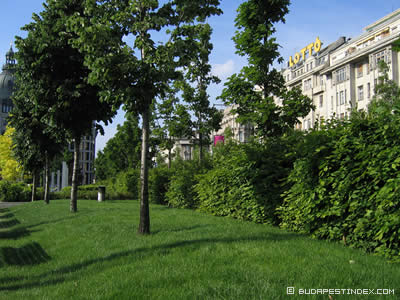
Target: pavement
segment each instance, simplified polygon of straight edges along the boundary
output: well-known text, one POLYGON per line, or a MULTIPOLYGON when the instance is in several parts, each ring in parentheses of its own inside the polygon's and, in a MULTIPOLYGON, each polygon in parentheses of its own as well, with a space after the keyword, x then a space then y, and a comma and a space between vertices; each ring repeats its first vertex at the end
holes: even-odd
POLYGON ((6 208, 14 206, 21 205, 29 202, 0 202, 0 209, 2 208, 6 208))

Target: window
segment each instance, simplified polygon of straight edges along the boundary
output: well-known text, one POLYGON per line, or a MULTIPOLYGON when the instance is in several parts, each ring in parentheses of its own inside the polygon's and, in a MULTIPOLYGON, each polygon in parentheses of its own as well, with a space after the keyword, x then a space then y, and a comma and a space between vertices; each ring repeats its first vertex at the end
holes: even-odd
POLYGON ((346 67, 344 67, 340 69, 336 72, 336 83, 339 83, 345 81, 346 79, 347 72, 346 71, 346 67))
POLYGON ((311 79, 308 79, 304 81, 304 91, 310 90, 312 88, 311 79))
POLYGON ((320 95, 319 100, 319 106, 320 108, 323 107, 323 95, 320 95))
POLYGON ((183 150, 184 160, 190 160, 191 158, 191 146, 189 145, 183 145, 182 148, 183 146, 183 150))
POLYGON ((239 140, 240 142, 244 142, 244 134, 243 130, 239 130, 239 140))
POLYGON ((12 105, 5 103, 3 103, 2 106, 2 113, 10 113, 12 109, 12 105))
POLYGON ((377 63, 382 60, 386 62, 386 51, 384 50, 382 51, 381 51, 375 54, 375 58, 377 63))
POLYGON ((357 66, 357 78, 359 78, 363 76, 363 65, 361 64, 357 66))
POLYGON ((341 105, 345 104, 345 93, 344 91, 340 91, 339 94, 339 104, 341 105))
POLYGON ((362 84, 360 87, 359 85, 357 89, 358 97, 358 101, 362 101, 364 97, 364 89, 362 84))
POLYGON ((322 86, 324 83, 324 79, 322 75, 320 77, 320 85, 322 86))
POLYGON ((371 96, 371 92, 370 83, 367 83, 367 98, 369 99, 371 96))

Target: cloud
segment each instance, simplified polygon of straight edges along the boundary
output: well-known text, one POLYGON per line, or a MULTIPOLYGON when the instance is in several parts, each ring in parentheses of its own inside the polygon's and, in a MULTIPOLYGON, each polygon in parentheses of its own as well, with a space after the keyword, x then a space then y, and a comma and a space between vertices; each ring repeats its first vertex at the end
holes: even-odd
POLYGON ((226 79, 228 77, 234 73, 235 66, 235 62, 231 59, 229 60, 223 64, 214 64, 212 68, 212 74, 218 77, 222 80, 226 79))

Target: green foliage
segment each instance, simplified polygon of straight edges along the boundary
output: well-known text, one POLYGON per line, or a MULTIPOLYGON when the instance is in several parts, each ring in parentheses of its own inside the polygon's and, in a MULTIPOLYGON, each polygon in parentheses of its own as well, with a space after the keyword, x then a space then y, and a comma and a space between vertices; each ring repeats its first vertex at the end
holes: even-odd
POLYGON ((21 177, 22 167, 15 158, 13 154, 13 150, 15 147, 12 142, 12 137, 15 131, 16 130, 12 128, 8 126, 4 134, 0 136, 0 178, 11 181, 15 181, 21 177))
POLYGON ((226 104, 234 105, 234 111, 238 113, 238 121, 243 124, 254 124, 256 134, 262 137, 275 137, 291 131, 300 117, 305 117, 313 107, 312 100, 301 94, 300 89, 287 90, 284 85, 284 79, 278 71, 272 68, 273 62, 282 60, 278 51, 279 46, 273 36, 275 32, 275 24, 283 20, 288 11, 289 0, 272 0, 266 1, 248 0, 240 4, 235 22, 238 29, 233 39, 239 55, 247 57, 248 65, 243 68, 239 74, 235 74, 229 78, 220 97, 226 104), (275 103, 276 97, 282 100, 281 106, 275 103))
POLYGON ((194 153, 194 160, 183 160, 178 156, 173 162, 171 170, 170 181, 168 189, 166 193, 166 200, 169 206, 180 208, 197 208, 199 204, 196 195, 195 186, 199 181, 199 175, 204 173, 211 169, 211 158, 209 153, 204 153, 204 158, 200 161, 198 150, 197 148, 194 153))
POLYGON ((199 182, 195 188, 198 198, 200 210, 222 216, 231 216, 237 218, 261 223, 266 222, 277 224, 278 220, 274 210, 282 204, 281 194, 284 188, 282 182, 290 172, 295 153, 295 145, 303 135, 294 131, 292 134, 284 137, 269 140, 264 145, 254 142, 246 144, 236 144, 232 142, 216 147, 213 159, 213 169, 201 176, 199 182))
POLYGON ((279 210, 282 221, 280 226, 296 231, 310 234, 315 237, 338 241, 344 239, 347 245, 360 248, 399 260, 400 254, 400 241, 398 233, 400 231, 399 204, 400 195, 398 190, 400 163, 400 142, 398 138, 400 127, 400 114, 393 108, 398 105, 400 98, 391 98, 392 104, 382 99, 373 101, 368 114, 353 112, 349 121, 330 123, 319 131, 312 132, 306 136, 302 146, 303 150, 300 154, 288 179, 289 188, 284 194, 284 204, 279 210))
POLYGON ((26 184, 22 183, 16 183, 8 181, 2 180, 0 182, 0 202, 26 202, 30 200, 30 197, 31 193, 30 189, 26 184))
POLYGON ((171 169, 164 165, 162 165, 155 168, 150 169, 149 176, 149 199, 151 203, 158 204, 167 204, 166 194, 168 190, 171 178, 171 176, 173 173, 171 169))
POLYGON ((99 180, 103 180, 114 177, 120 172, 133 168, 137 168, 140 164, 141 131, 138 122, 138 117, 130 113, 125 113, 126 120, 122 125, 118 125, 116 134, 109 140, 103 150, 99 152, 95 160, 96 176, 99 180))
POLYGON ((106 199, 109 195, 111 199, 132 199, 137 200, 139 196, 140 176, 140 169, 129 169, 119 173, 114 177, 99 181, 97 185, 102 185, 106 186, 106 199))

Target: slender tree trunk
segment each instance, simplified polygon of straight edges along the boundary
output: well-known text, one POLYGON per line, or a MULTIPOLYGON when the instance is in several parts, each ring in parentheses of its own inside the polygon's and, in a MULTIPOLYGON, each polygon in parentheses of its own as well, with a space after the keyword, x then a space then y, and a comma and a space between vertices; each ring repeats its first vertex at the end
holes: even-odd
POLYGON ((169 147, 168 152, 168 169, 172 168, 171 167, 171 161, 172 157, 171 153, 171 149, 169 147))
POLYGON ((142 137, 141 160, 141 170, 140 177, 141 181, 140 200, 140 221, 138 230, 138 234, 150 234, 150 219, 149 210, 148 187, 148 161, 149 139, 149 134, 150 112, 150 104, 144 110, 142 116, 142 137))
POLYGON ((36 175, 37 171, 35 170, 33 171, 33 175, 32 190, 31 201, 34 202, 36 197, 37 183, 37 173, 36 175))
POLYGON ((74 139, 74 159, 73 166, 72 183, 71 192, 70 207, 70 211, 73 212, 77 212, 77 202, 78 182, 79 161, 80 149, 80 145, 81 137, 79 137, 74 139))
POLYGON ((49 182, 50 171, 48 155, 46 152, 45 157, 45 174, 44 191, 44 202, 47 204, 49 204, 49 198, 50 180, 49 182))
POLYGON ((203 159, 203 134, 199 132, 199 162, 201 166, 203 159))

